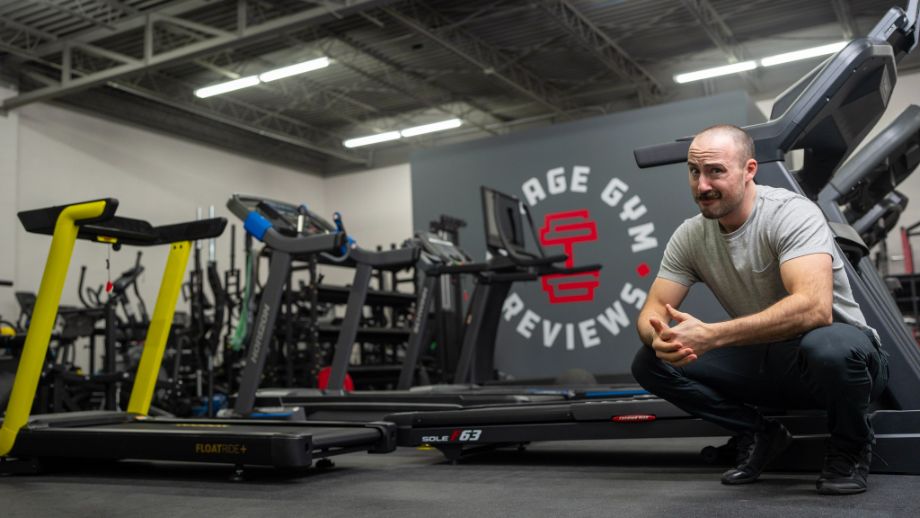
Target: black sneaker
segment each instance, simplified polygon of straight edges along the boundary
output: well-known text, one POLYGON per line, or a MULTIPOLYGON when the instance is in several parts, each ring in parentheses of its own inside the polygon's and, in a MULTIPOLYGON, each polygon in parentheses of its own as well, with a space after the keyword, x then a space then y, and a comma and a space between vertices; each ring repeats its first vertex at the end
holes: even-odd
POLYGON ((871 445, 865 445, 857 450, 842 447, 830 439, 826 444, 826 449, 824 463, 821 474, 818 479, 816 485, 818 494, 831 495, 856 494, 867 491, 867 480, 871 463, 871 445))
POLYGON ((737 466, 724 472, 721 479, 723 484, 732 485, 752 483, 757 479, 768 464, 791 444, 793 437, 782 424, 774 421, 767 421, 766 427, 764 431, 751 434, 744 434, 739 440, 738 449, 737 466))

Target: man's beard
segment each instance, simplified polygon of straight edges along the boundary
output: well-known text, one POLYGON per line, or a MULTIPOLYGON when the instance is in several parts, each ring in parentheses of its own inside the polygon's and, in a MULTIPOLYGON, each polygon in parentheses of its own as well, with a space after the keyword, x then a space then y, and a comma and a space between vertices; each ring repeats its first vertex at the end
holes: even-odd
POLYGON ((720 219, 733 211, 737 207, 738 203, 732 203, 732 200, 725 199, 720 191, 710 191, 702 195, 695 196, 695 201, 697 202, 703 217, 709 219, 720 219), (716 203, 708 206, 701 205, 700 202, 706 200, 716 200, 716 203))

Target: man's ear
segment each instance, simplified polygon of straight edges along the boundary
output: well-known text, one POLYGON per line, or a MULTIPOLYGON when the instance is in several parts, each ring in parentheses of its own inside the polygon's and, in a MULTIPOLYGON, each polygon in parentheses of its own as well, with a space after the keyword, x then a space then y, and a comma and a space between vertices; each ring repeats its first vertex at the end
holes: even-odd
POLYGON ((756 175, 758 167, 758 164, 756 160, 752 158, 747 161, 745 165, 745 181, 751 181, 756 175))

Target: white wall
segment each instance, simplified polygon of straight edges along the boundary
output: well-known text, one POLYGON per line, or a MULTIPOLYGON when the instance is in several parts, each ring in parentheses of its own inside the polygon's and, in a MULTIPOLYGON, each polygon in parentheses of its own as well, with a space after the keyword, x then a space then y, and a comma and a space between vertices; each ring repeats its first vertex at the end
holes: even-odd
MULTIPOLYGON (((9 223, 15 220, 17 191, 18 137, 18 115, 14 112, 4 116, 0 116, 0 280, 15 280, 15 268, 16 234, 15 227, 9 223)), ((13 294, 14 288, 0 287, 0 316, 7 320, 14 320, 18 313, 14 311, 13 294)), ((0 88, 0 100, 13 96, 14 92, 0 88)))
MULTIPOLYGON (((325 204, 330 218, 333 211, 341 212, 348 233, 355 238, 360 246, 373 250, 379 245, 388 250, 392 242, 398 246, 413 235, 412 218, 411 178, 409 163, 394 166, 330 177, 325 180, 325 204)), ((351 274, 339 268, 324 268, 323 272, 329 281, 342 284, 351 282, 351 274)))
POLYGON ((388 247, 390 243, 399 244, 413 233, 412 222, 411 178, 409 163, 394 166, 329 177, 325 181, 325 205, 329 211, 338 211, 342 213, 349 233, 353 235, 366 247, 380 245, 388 247))
MULTIPOLYGON (((0 246, 0 277, 11 274, 19 290, 37 290, 50 239, 45 236, 24 233, 15 217, 15 211, 103 197, 115 197, 120 201, 119 214, 148 220, 157 225, 195 219, 196 207, 214 205, 217 214, 238 225, 238 252, 242 246, 240 224, 224 207, 228 196, 235 192, 245 192, 283 199, 292 198, 309 203, 316 211, 324 212, 323 178, 305 172, 267 164, 208 147, 44 104, 35 104, 17 110, 18 119, 0 121, 0 132, 13 132, 12 140, 3 134, 4 149, 0 164, 3 215, 0 221, 0 239, 11 234, 16 237, 13 255, 0 246), (6 152, 11 149, 18 156, 17 165, 10 167, 6 152), (18 146, 5 144, 18 141, 18 146)), ((81 241, 76 246, 62 304, 77 304, 77 280, 81 263, 89 267, 87 277, 90 285, 100 285, 106 281, 105 263, 109 248, 81 241)), ((152 311, 167 252, 164 246, 144 250, 144 265, 148 268, 140 283, 148 308, 152 311)), ((133 265, 135 249, 127 247, 111 256, 113 278, 133 265)), ((0 294, 0 314, 15 316, 18 312, 10 293, 0 294)), ((229 238, 226 232, 218 243, 218 260, 222 268, 227 266, 229 238)))

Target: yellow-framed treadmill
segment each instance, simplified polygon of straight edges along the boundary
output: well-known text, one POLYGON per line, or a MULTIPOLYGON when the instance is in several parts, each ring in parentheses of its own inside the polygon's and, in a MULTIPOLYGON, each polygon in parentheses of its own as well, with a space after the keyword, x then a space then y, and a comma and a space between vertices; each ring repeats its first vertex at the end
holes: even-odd
POLYGON ((44 458, 131 459, 225 463, 239 468, 249 465, 295 468, 310 467, 315 459, 353 451, 386 452, 395 449, 395 427, 390 423, 300 423, 284 421, 264 421, 155 418, 147 417, 193 240, 220 236, 227 223, 223 217, 155 227, 146 221, 116 216, 118 201, 110 198, 19 212, 19 218, 26 231, 53 236, 33 314, 0 432, 0 473, 37 473, 44 458), (94 411, 30 415, 73 250, 77 238, 110 246, 170 246, 170 251, 126 411, 94 411))

